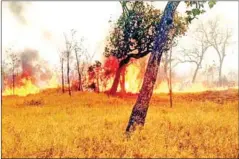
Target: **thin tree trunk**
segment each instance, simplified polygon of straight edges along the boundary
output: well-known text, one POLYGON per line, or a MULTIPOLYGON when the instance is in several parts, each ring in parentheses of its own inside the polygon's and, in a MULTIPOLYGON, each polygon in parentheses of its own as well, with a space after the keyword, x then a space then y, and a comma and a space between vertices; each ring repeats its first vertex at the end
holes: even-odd
POLYGON ((170 107, 172 108, 173 107, 172 92, 172 68, 171 64, 172 58, 172 45, 170 49, 169 62, 170 62, 169 65, 170 63, 169 68, 169 89, 170 103, 170 107))
POLYGON ((222 84, 222 67, 224 58, 223 60, 223 57, 221 61, 220 59, 219 73, 219 85, 221 88, 222 84))
POLYGON ((68 92, 71 97, 71 92, 70 79, 69 75, 70 71, 70 67, 69 60, 70 53, 68 51, 67 56, 67 76, 68 88, 68 92))
POLYGON ((171 1, 167 3, 167 4, 160 22, 157 28, 160 31, 158 31, 156 36, 153 50, 150 56, 146 70, 144 77, 143 84, 142 86, 136 102, 133 108, 126 130, 126 132, 129 132, 135 130, 136 126, 143 126, 145 123, 145 119, 146 117, 149 104, 153 91, 154 85, 157 77, 158 69, 160 64, 162 53, 164 52, 167 40, 168 40, 168 35, 173 22, 174 13, 175 13, 177 7, 180 2, 181 1, 171 1))
POLYGON ((14 66, 13 66, 12 79, 12 83, 13 95, 15 95, 15 73, 14 66))
POLYGON ((100 91, 100 87, 99 78, 99 70, 96 71, 97 83, 97 93, 101 92, 100 91))
POLYGON ((62 93, 64 93, 65 92, 64 87, 64 60, 62 57, 61 62, 61 71, 62 85, 62 93))
POLYGON ((196 78, 199 67, 198 63, 194 72, 193 78, 192 79, 192 83, 194 83, 196 78))
POLYGON ((79 60, 77 55, 77 51, 75 51, 75 53, 77 65, 78 79, 78 91, 82 91, 83 90, 82 87, 81 76, 80 67, 79 60))

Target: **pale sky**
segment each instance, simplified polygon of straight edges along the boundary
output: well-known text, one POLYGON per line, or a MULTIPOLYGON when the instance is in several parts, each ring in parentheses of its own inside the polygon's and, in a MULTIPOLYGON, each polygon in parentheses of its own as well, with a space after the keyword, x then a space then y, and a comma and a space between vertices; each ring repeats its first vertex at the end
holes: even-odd
MULTIPOLYGON (((119 1, 87 1, 73 1, 69 2, 65 1, 50 1, 52 2, 44 1, 33 1, 27 3, 24 7, 22 14, 26 20, 26 24, 22 23, 11 11, 9 8, 9 2, 3 2, 2 15, 2 36, 3 52, 6 47, 13 45, 16 50, 22 50, 26 47, 38 50, 42 58, 47 60, 53 65, 58 64, 59 60, 57 52, 57 49, 62 48, 64 39, 63 32, 69 32, 70 29, 75 29, 78 33, 78 38, 83 36, 86 40, 86 47, 90 53, 96 52, 95 59, 101 59, 104 48, 104 42, 109 31, 110 28, 109 19, 115 20, 121 15, 121 7, 119 1)), ((228 55, 225 60, 224 66, 224 70, 229 69, 237 69, 238 67, 238 1, 230 2, 223 1, 225 2, 217 2, 213 9, 207 11, 204 15, 200 16, 199 20, 204 21, 217 15, 219 15, 225 22, 229 26, 233 29, 234 33, 233 40, 237 42, 234 46, 230 47, 227 51, 228 55)), ((211 63, 211 59, 215 59, 216 54, 213 50, 209 50, 207 55, 206 62, 211 63)), ((183 37, 180 41, 180 46, 186 47, 190 45, 190 41, 183 37)), ((152 2, 156 7, 162 9, 166 6, 166 1, 162 2, 152 2)), ((183 14, 185 11, 185 7, 182 1, 177 10, 183 14)), ((179 71, 189 70, 189 67, 182 65, 178 67, 179 71)), ((196 19, 190 27, 194 27, 198 24, 196 19)))

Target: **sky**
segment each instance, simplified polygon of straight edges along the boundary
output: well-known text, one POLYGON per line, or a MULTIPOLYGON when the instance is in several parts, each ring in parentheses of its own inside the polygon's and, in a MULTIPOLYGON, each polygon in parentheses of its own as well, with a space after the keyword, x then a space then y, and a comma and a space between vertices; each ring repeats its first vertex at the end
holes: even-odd
MULTIPOLYGON (((122 12, 120 4, 118 1, 73 1, 69 2, 65 1, 42 1, 22 2, 23 6, 17 1, 13 7, 10 2, 4 1, 2 4, 2 35, 3 57, 4 59, 4 50, 8 47, 13 46, 15 50, 19 51, 25 48, 30 48, 38 50, 41 57, 49 62, 53 65, 59 64, 58 50, 63 49, 64 43, 64 38, 63 33, 68 33, 71 29, 75 29, 77 32, 77 38, 85 37, 85 46, 90 53, 95 53, 94 59, 102 59, 105 44, 105 40, 111 27, 109 21, 110 20, 116 21, 122 12)), ((196 27, 199 20, 205 21, 216 16, 221 17, 224 26, 228 25, 234 31, 233 39, 237 44, 230 46, 227 50, 228 56, 226 57, 223 69, 225 71, 231 69, 235 70, 238 69, 238 1, 225 2, 227 1, 220 1, 211 9, 206 8, 207 12, 201 16, 190 25, 188 36, 191 34, 190 29, 196 27)), ((213 49, 209 49, 204 62, 210 64, 213 60, 217 59, 215 51, 213 49)), ((192 41, 185 37, 180 40, 180 46, 179 48, 175 48, 173 54, 176 53, 180 47, 184 47, 190 47, 192 41)), ((185 73, 190 73, 192 66, 187 64, 184 64, 177 67, 177 71, 182 71, 185 73)), ((157 2, 155 1, 151 3, 157 8, 164 9, 167 2, 165 1, 157 2)), ((185 5, 182 1, 177 9, 181 14, 185 14, 185 5)))

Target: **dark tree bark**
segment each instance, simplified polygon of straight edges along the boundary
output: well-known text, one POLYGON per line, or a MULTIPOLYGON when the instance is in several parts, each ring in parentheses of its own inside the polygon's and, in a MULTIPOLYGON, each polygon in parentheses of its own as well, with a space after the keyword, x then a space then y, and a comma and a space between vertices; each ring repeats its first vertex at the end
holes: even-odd
POLYGON ((178 5, 181 1, 171 1, 167 3, 167 4, 162 17, 158 26, 157 27, 158 32, 157 33, 154 44, 154 47, 149 59, 142 86, 135 105, 134 106, 125 132, 129 132, 135 130, 136 126, 144 125, 150 100, 152 95, 154 86, 156 79, 159 66, 161 59, 162 53, 166 50, 168 38, 168 36, 173 24, 173 20, 174 14, 178 5))

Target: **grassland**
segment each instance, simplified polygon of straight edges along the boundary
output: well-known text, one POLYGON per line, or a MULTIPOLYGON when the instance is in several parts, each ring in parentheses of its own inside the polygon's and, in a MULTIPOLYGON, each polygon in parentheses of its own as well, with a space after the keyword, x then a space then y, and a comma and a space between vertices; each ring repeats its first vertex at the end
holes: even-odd
POLYGON ((72 97, 49 90, 42 93, 25 97, 3 97, 2 116, 2 157, 25 157, 37 158, 80 157, 102 157, 106 158, 117 157, 133 157, 137 158, 142 157, 161 157, 202 158, 238 158, 238 91, 213 92, 209 92, 194 94, 176 94, 174 100, 174 108, 169 108, 168 100, 166 95, 154 95, 151 102, 144 129, 136 131, 130 138, 126 138, 124 133, 132 108, 137 96, 133 95, 114 97, 109 97, 105 94, 87 93, 73 93, 72 97))

